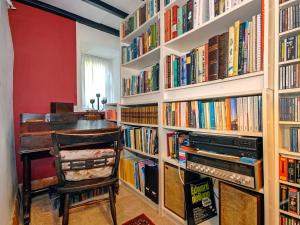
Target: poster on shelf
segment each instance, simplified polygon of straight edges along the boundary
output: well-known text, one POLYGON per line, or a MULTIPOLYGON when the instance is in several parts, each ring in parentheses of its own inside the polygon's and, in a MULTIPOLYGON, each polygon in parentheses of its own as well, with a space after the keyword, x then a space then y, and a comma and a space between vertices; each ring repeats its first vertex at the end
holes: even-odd
POLYGON ((200 179, 185 184, 185 191, 186 211, 187 221, 188 225, 197 225, 213 217, 217 216, 217 212, 214 194, 212 179, 208 177, 200 179))

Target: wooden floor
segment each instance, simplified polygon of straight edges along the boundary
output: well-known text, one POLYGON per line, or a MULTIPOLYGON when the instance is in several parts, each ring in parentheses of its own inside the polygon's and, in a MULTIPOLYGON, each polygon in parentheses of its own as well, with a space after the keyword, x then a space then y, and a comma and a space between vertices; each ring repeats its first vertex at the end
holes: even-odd
MULTIPOLYGON (((143 213, 147 215, 156 225, 171 225, 176 224, 166 218, 159 215, 156 210, 145 202, 140 199, 134 192, 126 188, 121 186, 120 189, 120 193, 117 197, 117 215, 118 225, 121 225, 125 222, 143 213)), ((108 225, 112 224, 109 207, 109 203, 107 201, 87 206, 75 208, 70 210, 69 225, 108 225)), ((31 225, 46 225, 61 224, 61 218, 59 218, 57 210, 53 210, 50 200, 47 194, 39 197, 34 198, 32 203, 31 220, 31 225)))

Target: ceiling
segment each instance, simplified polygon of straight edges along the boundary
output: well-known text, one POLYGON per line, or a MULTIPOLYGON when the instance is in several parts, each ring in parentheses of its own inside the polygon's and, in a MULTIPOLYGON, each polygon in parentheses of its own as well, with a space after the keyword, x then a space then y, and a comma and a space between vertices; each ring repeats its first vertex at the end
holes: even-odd
MULTIPOLYGON (((119 29, 120 23, 123 19, 92 5, 81 0, 40 0, 40 1, 70 12, 86 18, 98 23, 101 23, 116 29, 119 29)), ((101 0, 104 2, 110 4, 110 5, 119 9, 129 14, 135 10, 142 1, 143 0, 101 0)))

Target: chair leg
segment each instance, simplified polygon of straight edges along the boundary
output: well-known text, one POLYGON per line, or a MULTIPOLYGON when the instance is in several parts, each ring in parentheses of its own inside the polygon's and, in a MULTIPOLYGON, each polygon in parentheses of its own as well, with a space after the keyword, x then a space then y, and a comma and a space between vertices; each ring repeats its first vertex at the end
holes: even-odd
POLYGON ((65 194, 60 194, 60 201, 59 212, 59 216, 60 218, 63 214, 64 210, 64 208, 65 194))
POLYGON ((69 215, 69 193, 65 194, 63 195, 65 195, 64 198, 64 203, 63 216, 63 220, 62 224, 64 225, 68 225, 69 215))
POLYGON ((115 196, 114 198, 115 193, 113 192, 115 192, 113 187, 111 186, 109 186, 109 191, 110 205, 111 211, 113 222, 114 225, 117 225, 116 213, 115 202, 115 196))

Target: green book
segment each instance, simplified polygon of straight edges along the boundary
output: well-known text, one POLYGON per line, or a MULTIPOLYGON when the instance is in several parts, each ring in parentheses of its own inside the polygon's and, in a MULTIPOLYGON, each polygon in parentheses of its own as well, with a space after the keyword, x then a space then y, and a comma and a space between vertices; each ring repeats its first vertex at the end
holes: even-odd
POLYGON ((174 78, 173 76, 174 82, 174 87, 178 87, 179 86, 178 83, 178 72, 177 67, 178 69, 178 64, 177 57, 176 57, 173 62, 173 70, 174 78))
POLYGON ((178 7, 177 12, 177 35, 179 36, 183 34, 183 25, 182 27, 183 20, 182 11, 182 7, 178 7))

